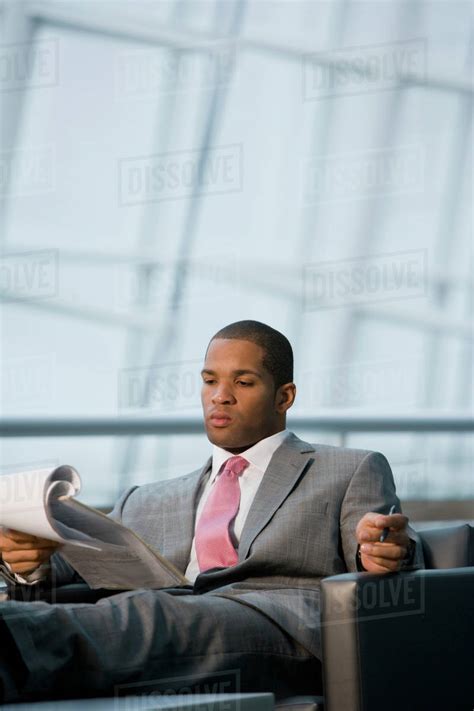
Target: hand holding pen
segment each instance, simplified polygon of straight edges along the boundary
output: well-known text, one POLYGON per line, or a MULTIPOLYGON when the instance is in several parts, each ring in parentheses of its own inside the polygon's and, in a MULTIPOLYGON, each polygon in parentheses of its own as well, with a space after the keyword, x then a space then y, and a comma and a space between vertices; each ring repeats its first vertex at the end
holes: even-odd
MULTIPOLYGON (((390 530, 389 527, 385 527, 382 532, 379 539, 379 542, 384 542, 388 535, 390 530)), ((389 511, 389 516, 395 513, 396 506, 392 505, 389 511)))
POLYGON ((396 511, 397 505, 393 505, 387 515, 374 512, 366 513, 359 522, 356 531, 356 538, 359 548, 360 560, 365 570, 372 572, 393 572, 399 570, 401 563, 405 558, 410 545, 407 527, 408 521, 406 516, 396 511))

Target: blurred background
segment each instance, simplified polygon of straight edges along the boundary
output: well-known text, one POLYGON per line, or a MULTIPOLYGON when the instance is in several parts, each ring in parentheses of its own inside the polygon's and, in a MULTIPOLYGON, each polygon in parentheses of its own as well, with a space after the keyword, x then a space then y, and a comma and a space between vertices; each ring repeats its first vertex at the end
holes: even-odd
POLYGON ((82 474, 84 501, 107 509, 129 484, 176 477, 202 466, 211 449, 200 424, 200 369, 207 342, 219 328, 238 319, 259 319, 284 332, 294 346, 298 397, 288 427, 308 440, 382 450, 390 460, 405 508, 418 519, 473 518, 474 482, 472 463, 472 7, 469 2, 405 0, 392 2, 212 0, 58 2, 5 0, 0 3, 0 119, 1 473, 69 462, 82 474))

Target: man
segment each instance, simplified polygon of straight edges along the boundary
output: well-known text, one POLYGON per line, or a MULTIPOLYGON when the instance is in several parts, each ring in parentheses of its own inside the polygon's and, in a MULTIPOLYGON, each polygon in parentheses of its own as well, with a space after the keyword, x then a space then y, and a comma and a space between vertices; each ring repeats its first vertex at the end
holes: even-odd
MULTIPOLYGON (((181 589, 131 591, 89 604, 70 605, 8 602, 0 606, 4 623, 0 648, 0 672, 7 700, 105 694, 113 694, 119 688, 135 694, 142 684, 158 688, 163 679, 171 686, 174 679, 204 680, 221 673, 238 674, 240 690, 273 691, 279 696, 320 691, 319 582, 323 577, 357 569, 383 573, 420 561, 413 533, 408 536, 407 518, 400 513, 386 515, 392 505, 400 512, 390 468, 380 453, 305 443, 285 429, 287 411, 295 400, 292 348, 286 337, 268 326, 254 321, 241 321, 221 329, 209 343, 202 372, 202 403, 207 436, 214 446, 212 458, 200 469, 182 478, 128 489, 110 514, 137 532, 144 540, 163 553, 194 584, 181 589), (390 529, 384 543, 379 540, 383 528, 390 529)), ((43 575, 39 566, 51 559, 56 585, 73 581, 74 573, 49 542, 6 530, 0 539, 0 547, 7 577, 43 575)))

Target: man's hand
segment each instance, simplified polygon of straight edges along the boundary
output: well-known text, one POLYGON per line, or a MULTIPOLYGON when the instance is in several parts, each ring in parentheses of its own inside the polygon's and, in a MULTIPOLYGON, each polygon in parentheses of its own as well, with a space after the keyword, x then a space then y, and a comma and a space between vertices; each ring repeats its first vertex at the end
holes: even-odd
POLYGON ((43 563, 49 561, 50 556, 53 554, 60 544, 50 540, 34 536, 11 529, 0 528, 0 554, 3 560, 8 563, 14 573, 22 575, 31 573, 43 563))
POLYGON ((363 567, 369 572, 387 572, 399 570, 402 562, 406 556, 409 548, 409 539, 407 531, 408 518, 402 514, 396 513, 389 516, 371 512, 364 515, 357 525, 356 532, 357 541, 360 546, 360 556, 363 567), (388 528, 389 532, 384 542, 378 542, 384 528, 388 528))

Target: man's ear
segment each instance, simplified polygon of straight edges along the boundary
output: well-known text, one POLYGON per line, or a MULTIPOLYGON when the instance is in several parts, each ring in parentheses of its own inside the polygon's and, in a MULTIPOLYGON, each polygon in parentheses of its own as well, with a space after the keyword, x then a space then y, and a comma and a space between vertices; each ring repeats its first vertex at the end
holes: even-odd
POLYGON ((296 387, 294 383, 286 383, 278 388, 275 395, 275 406, 276 410, 279 414, 283 414, 292 406, 296 396, 296 387))

